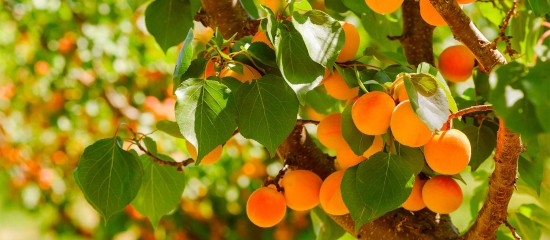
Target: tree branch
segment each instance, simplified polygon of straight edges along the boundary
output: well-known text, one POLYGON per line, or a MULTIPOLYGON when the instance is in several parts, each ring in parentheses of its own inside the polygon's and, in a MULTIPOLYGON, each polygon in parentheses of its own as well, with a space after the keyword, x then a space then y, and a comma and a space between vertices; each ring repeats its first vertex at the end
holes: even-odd
POLYGON ((244 36, 249 35, 254 35, 256 32, 260 21, 250 19, 247 13, 241 6, 239 1, 223 0, 201 0, 202 6, 201 11, 195 16, 195 20, 199 21, 206 26, 210 26, 215 29, 217 27, 225 39, 229 38, 237 33, 236 39, 239 39, 244 36))
MULTIPOLYGON (((477 217, 475 222, 465 235, 463 239, 496 239, 496 232, 501 224, 505 222, 507 218, 507 207, 513 193, 515 184, 517 180, 518 158, 522 150, 522 146, 519 134, 513 132, 505 126, 505 122, 501 119, 499 123, 499 130, 497 136, 497 145, 494 157, 495 163, 495 168, 489 181, 489 190, 488 195, 477 217)), ((430 0, 430 1, 448 24, 455 38, 460 41, 471 50, 478 60, 484 67, 488 73, 498 64, 506 64, 506 60, 502 54, 485 38, 458 5, 455 1, 441 0, 430 0)))
POLYGON ((487 40, 485 36, 481 33, 470 19, 462 10, 456 1, 442 0, 430 0, 430 1, 434 7, 448 24, 456 40, 461 42, 472 51, 478 61, 484 68, 487 72, 491 72, 494 67, 499 64, 505 64, 506 60, 502 54, 494 47, 491 42, 487 40))
POLYGON ((398 38, 400 41, 403 47, 405 55, 409 63, 416 66, 422 62, 426 62, 434 65, 433 47, 432 43, 433 39, 433 31, 435 27, 428 24, 423 20, 420 14, 419 2, 414 0, 405 0, 402 6, 403 18, 403 34, 398 38))

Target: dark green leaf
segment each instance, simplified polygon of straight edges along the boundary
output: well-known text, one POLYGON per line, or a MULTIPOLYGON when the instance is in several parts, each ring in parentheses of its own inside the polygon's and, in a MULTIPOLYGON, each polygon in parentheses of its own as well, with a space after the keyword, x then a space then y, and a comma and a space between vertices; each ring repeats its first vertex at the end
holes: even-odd
MULTIPOLYGON (((139 157, 144 170, 143 180, 139 191, 136 197, 132 202, 132 205, 142 214, 148 217, 153 226, 156 227, 161 217, 171 211, 178 206, 179 200, 183 192, 185 184, 184 174, 178 171, 175 167, 156 164, 148 155, 143 155, 139 157)), ((174 161, 170 157, 163 155, 158 155, 158 157, 166 161, 174 161)))
POLYGON ((256 19, 260 18, 257 7, 256 6, 253 0, 239 0, 241 4, 245 10, 252 19, 256 19))
POLYGON ((292 21, 295 28, 301 35, 311 59, 315 62, 324 66, 331 67, 334 63, 341 49, 344 44, 345 38, 342 28, 338 22, 325 13, 317 10, 311 10, 302 15, 295 12, 293 15, 292 21))
POLYGON ((404 81, 408 96, 412 107, 420 119, 424 121, 431 131, 440 129, 447 120, 449 115, 449 107, 445 93, 442 88, 438 86, 434 77, 427 74, 415 75, 416 76, 421 76, 410 79, 405 76, 404 81))
POLYGON ((156 155, 158 154, 157 150, 157 146, 155 141, 151 138, 150 137, 146 137, 142 139, 146 148, 151 154, 156 155))
POLYGON ((155 38, 156 41, 165 52, 171 47, 176 45, 183 41, 188 32, 193 26, 193 19, 200 6, 200 2, 197 0, 154 0, 147 8, 145 12, 145 21, 147 29, 155 38))
POLYGON ((476 171, 481 164, 492 155, 492 153, 496 146, 496 134, 493 130, 488 127, 482 125, 478 127, 474 126, 468 126, 461 130, 468 138, 470 142, 471 148, 471 153, 472 153, 469 165, 471 166, 471 171, 476 171))
POLYGON ((533 12, 538 16, 540 17, 550 13, 550 1, 546 0, 527 0, 527 1, 529 4, 528 5, 533 12))
MULTIPOLYGON (((174 79, 174 86, 178 86, 184 81, 191 78, 203 78, 206 69, 207 61, 206 59, 202 58, 195 58, 197 59, 193 59, 190 65, 186 71, 177 79, 174 79)), ((174 93, 177 88, 174 88, 174 93)))
POLYGON ((343 4, 341 0, 324 0, 324 3, 326 7, 334 11, 341 13, 348 11, 348 8, 343 4))
POLYGON ((236 94, 236 103, 238 110, 238 124, 240 133, 245 137, 253 139, 264 145, 273 157, 277 148, 291 132, 294 127, 296 122, 299 105, 296 95, 283 79, 277 76, 271 75, 264 75, 262 78, 254 80, 251 84, 243 84, 238 90, 236 94))
POLYGON ((277 67, 277 62, 274 60, 276 59, 274 50, 272 49, 266 44, 262 42, 253 42, 255 43, 251 43, 247 50, 250 55, 254 58, 258 60, 262 63, 269 66, 273 67, 277 67))
POLYGON ((417 73, 429 74, 435 77, 435 79, 438 85, 444 92, 447 98, 447 101, 449 106, 449 110, 452 112, 457 112, 458 108, 448 86, 446 81, 436 68, 427 63, 423 62, 424 63, 419 64, 417 69, 417 73))
POLYGON ((156 128, 159 130, 164 132, 174 137, 184 139, 184 136, 182 135, 176 122, 174 122, 166 120, 161 120, 156 124, 156 128))
POLYGON ((349 87, 351 88, 359 86, 357 75, 354 69, 348 68, 342 68, 337 65, 335 65, 336 70, 341 75, 348 86, 349 87))
POLYGON ((550 66, 550 60, 544 62, 539 60, 534 67, 530 69, 526 77, 523 79, 522 84, 525 91, 526 96, 533 105, 534 105, 537 118, 539 122, 542 126, 546 132, 550 132, 550 101, 548 101, 548 93, 550 93, 550 76, 549 72, 550 66))
POLYGON ((290 22, 285 21, 286 25, 282 26, 279 26, 280 39, 275 41, 277 62, 283 76, 286 80, 292 84, 311 84, 315 86, 322 80, 324 72, 324 67, 311 59, 304 41, 300 33, 294 28, 290 22))
POLYGON ((345 173, 341 183, 340 188, 343 200, 346 206, 350 212, 350 214, 355 223, 355 230, 359 229, 362 225, 372 219, 367 218, 373 211, 365 200, 361 198, 360 191, 357 185, 357 171, 358 167, 354 166, 349 168, 345 170, 345 173))
POLYGON ((143 175, 143 167, 135 155, 122 149, 122 139, 118 138, 112 138, 102 139, 87 147, 81 157, 75 172, 76 181, 90 204, 102 215, 105 220, 109 220, 113 215, 126 207, 135 197, 139 190, 143 175))
MULTIPOLYGON (((183 79, 181 79, 182 77, 187 71, 192 63, 193 51, 192 41, 194 36, 192 29, 189 29, 189 31, 181 49, 178 55, 174 72, 173 77, 174 82, 174 86, 179 86, 183 79)), ((196 68, 191 68, 192 70, 196 68)), ((203 69, 204 71, 204 66, 203 69)))
POLYGON ((226 86, 215 80, 211 80, 197 79, 193 78, 186 81, 181 84, 176 91, 177 100, 176 105, 176 121, 183 136, 188 141, 198 149, 198 157, 196 164, 199 164, 201 159, 216 147, 226 142, 232 135, 237 125, 235 120, 237 115, 235 106, 233 101, 230 101, 230 89, 226 86))
POLYGON ((414 148, 403 145, 397 145, 397 155, 399 155, 403 161, 407 163, 410 167, 415 175, 416 175, 422 171, 424 167, 425 163, 424 159, 424 155, 420 148, 414 148))
POLYGON ((540 196, 541 190, 541 186, 543 181, 544 173, 544 161, 549 159, 545 158, 542 159, 538 158, 528 159, 520 155, 518 161, 519 180, 519 184, 524 184, 536 192, 536 194, 540 196))
POLYGON ((337 239, 342 236, 346 231, 339 225, 320 208, 316 207, 311 210, 310 213, 312 223, 316 237, 316 240, 330 240, 337 239))
POLYGON ((327 115, 335 112, 339 110, 339 101, 336 99, 329 96, 324 87, 317 87, 312 90, 307 92, 305 99, 306 104, 310 106, 319 113, 327 115))
POLYGON ((349 104, 342 113, 341 122, 341 128, 342 134, 345 140, 350 147, 357 156, 362 156, 365 151, 372 145, 374 139, 374 135, 367 135, 362 133, 355 125, 353 121, 351 112, 353 104, 349 104))

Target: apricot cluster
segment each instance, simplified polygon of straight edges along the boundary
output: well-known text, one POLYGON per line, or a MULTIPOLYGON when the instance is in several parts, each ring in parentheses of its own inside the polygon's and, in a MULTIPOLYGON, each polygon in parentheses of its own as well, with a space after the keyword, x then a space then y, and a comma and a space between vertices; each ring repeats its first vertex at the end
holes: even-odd
POLYGON ((438 175, 428 180, 424 180, 416 176, 412 191, 408 198, 402 205, 403 208, 412 211, 418 211, 426 207, 435 213, 446 214, 450 213, 459 208, 463 200, 463 194, 461 188, 455 180, 448 176, 438 175))
POLYGON ((280 182, 280 186, 285 190, 281 193, 272 185, 266 187, 262 187, 254 191, 250 196, 248 200, 246 209, 249 219, 256 225, 262 227, 270 227, 279 223, 285 217, 287 205, 291 209, 298 211, 307 211, 317 206, 322 198, 320 198, 321 190, 324 184, 321 178, 313 172, 306 170, 292 170, 284 175, 280 182))

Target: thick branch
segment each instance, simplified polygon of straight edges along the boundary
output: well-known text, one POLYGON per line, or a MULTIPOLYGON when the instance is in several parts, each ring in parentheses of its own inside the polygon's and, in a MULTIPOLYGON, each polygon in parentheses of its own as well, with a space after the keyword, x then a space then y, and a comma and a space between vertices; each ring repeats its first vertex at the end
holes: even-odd
MULTIPOLYGON (((479 213, 474 224, 464 236, 465 239, 496 239, 496 232, 500 226, 506 221, 507 215, 507 207, 513 193, 515 184, 517 180, 518 158, 522 150, 522 146, 519 134, 513 132, 505 126, 504 122, 502 119, 499 124, 499 131, 497 137, 497 146, 494 157, 495 163, 495 168, 489 182, 489 193, 479 213)), ((441 0, 430 0, 436 9, 442 16, 448 24, 455 38, 460 41, 472 51, 478 60, 489 73, 497 64, 506 64, 506 60, 502 54, 485 38, 458 5, 455 1, 441 0)))
POLYGON ((517 179, 518 161, 519 154, 522 150, 520 137, 519 134, 513 132, 505 126, 504 122, 501 120, 499 124, 499 129, 497 137, 497 144, 494 158, 495 162, 495 169, 489 181, 489 190, 488 195, 479 213, 475 223, 465 235, 463 239, 496 239, 496 232, 501 224, 503 224, 507 219, 508 214, 507 211, 508 204, 512 196, 517 179))
POLYGON ((403 47, 405 55, 409 63, 416 66, 422 62, 426 62, 434 65, 433 47, 432 44, 434 27, 426 23, 422 18, 420 14, 419 2, 414 0, 405 0, 402 5, 403 19, 403 34, 399 39, 403 47))
POLYGON ((506 60, 502 54, 493 46, 477 28, 467 15, 463 12, 456 1, 442 0, 430 0, 435 9, 440 13, 443 18, 448 24, 455 38, 456 39, 461 42, 472 51, 476 58, 487 72, 491 72, 494 67, 499 64, 505 64, 506 60))
POLYGON ((195 19, 205 25, 213 28, 217 27, 222 34, 223 37, 227 39, 237 33, 237 39, 247 35, 253 35, 257 30, 260 21, 251 20, 248 16, 245 10, 241 6, 239 1, 217 0, 201 0, 202 6, 202 10, 196 15, 195 19))
MULTIPOLYGON (((397 209, 377 219, 362 226, 358 232, 354 234, 354 222, 350 215, 338 216, 330 216, 347 231, 353 234, 359 239, 453 239, 457 237, 458 233, 451 223, 448 215, 442 215, 439 220, 433 212, 426 210, 412 213, 403 209, 397 209)), ((313 171, 324 179, 335 170, 334 165, 334 159, 321 151, 311 139, 303 126, 297 125, 291 134, 282 144, 278 150, 279 154, 283 157, 290 166, 299 169, 305 169, 313 171)))

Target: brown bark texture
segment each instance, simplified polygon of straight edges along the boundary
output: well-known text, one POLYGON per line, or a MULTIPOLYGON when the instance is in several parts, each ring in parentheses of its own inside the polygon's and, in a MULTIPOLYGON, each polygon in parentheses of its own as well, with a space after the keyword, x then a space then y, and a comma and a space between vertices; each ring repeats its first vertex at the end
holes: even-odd
POLYGON ((241 6, 239 1, 227 0, 201 0, 202 8, 200 12, 196 15, 195 19, 206 26, 210 26, 213 28, 217 27, 225 39, 229 38, 237 32, 237 39, 247 35, 253 35, 257 30, 260 21, 250 19, 242 6, 241 6))
POLYGON ((432 42, 433 36, 433 31, 435 27, 428 24, 423 20, 420 14, 419 2, 414 0, 404 0, 402 7, 403 32, 399 39, 403 47, 406 58, 410 64, 416 66, 423 62, 427 62, 434 66, 433 46, 432 42))

